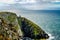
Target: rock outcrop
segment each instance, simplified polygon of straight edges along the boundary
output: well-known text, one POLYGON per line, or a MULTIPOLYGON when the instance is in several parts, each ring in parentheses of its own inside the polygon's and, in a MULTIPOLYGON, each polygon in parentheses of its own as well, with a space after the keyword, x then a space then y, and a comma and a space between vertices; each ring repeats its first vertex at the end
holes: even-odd
POLYGON ((22 32, 23 30, 24 37, 28 37, 32 39, 48 39, 49 38, 48 34, 43 31, 40 27, 31 21, 26 18, 22 17, 18 17, 18 20, 19 18, 21 22, 20 23, 22 32))
POLYGON ((13 13, 7 12, 0 12, 0 40, 16 40, 21 39, 19 38, 23 35, 22 34, 20 27, 18 23, 17 15, 13 13))
POLYGON ((25 38, 23 37, 28 37, 32 39, 48 39, 49 38, 48 34, 43 31, 39 26, 27 19, 23 17, 18 17, 15 13, 7 12, 0 12, 0 40, 21 40, 22 39, 23 40, 25 38))

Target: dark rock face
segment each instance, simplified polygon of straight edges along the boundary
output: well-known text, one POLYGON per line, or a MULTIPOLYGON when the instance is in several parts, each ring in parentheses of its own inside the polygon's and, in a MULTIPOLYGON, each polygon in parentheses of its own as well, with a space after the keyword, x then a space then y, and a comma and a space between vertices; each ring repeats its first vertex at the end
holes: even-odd
POLYGON ((48 34, 43 31, 39 26, 27 19, 23 17, 21 17, 21 28, 23 32, 24 36, 24 37, 28 37, 32 39, 48 39, 49 38, 48 34))

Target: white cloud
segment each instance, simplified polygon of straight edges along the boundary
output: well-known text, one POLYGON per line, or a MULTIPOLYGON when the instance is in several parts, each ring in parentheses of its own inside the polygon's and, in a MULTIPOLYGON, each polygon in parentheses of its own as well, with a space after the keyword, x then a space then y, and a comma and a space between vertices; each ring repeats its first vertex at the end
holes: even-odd
POLYGON ((52 2, 60 2, 60 0, 52 0, 52 2))
POLYGON ((19 1, 18 3, 23 4, 32 3, 36 3, 36 0, 21 0, 23 1, 19 1))
POLYGON ((0 3, 5 3, 9 4, 20 3, 24 4, 25 3, 35 3, 37 1, 35 0, 0 0, 0 3))
POLYGON ((60 0, 36 0, 37 2, 44 3, 44 4, 47 3, 56 2, 60 2, 60 0))
POLYGON ((47 3, 52 2, 60 2, 60 0, 0 0, 0 3, 4 3, 11 4, 18 3, 22 4, 27 3, 36 3, 41 2, 41 3, 45 2, 43 3, 49 2, 47 3))
MULTIPOLYGON (((15 3, 20 3, 18 5, 18 8, 23 9, 34 10, 38 10, 47 9, 51 7, 54 7, 52 8, 57 7, 59 6, 60 8, 60 6, 53 3, 51 2, 59 2, 59 0, 0 0, 0 7, 1 5, 4 6, 2 5, 6 6, 8 4, 9 5, 10 4, 14 4, 14 5, 11 6, 11 5, 9 6, 13 7, 12 6, 16 7, 15 6, 15 3), (40 3, 41 2, 43 3, 40 3), (47 2, 47 3, 46 4, 46 2, 47 2), (49 4, 49 2, 50 2, 50 3, 49 4), (29 4, 30 3, 32 4, 29 4), (26 6, 26 4, 27 4, 27 5, 26 6)), ((16 4, 16 5, 17 5, 18 4, 16 4)))
POLYGON ((15 0, 0 0, 0 4, 1 3, 13 4, 16 3, 15 0))
POLYGON ((52 10, 51 9, 59 8, 60 6, 60 4, 36 4, 28 5, 30 4, 26 5, 22 5, 23 8, 29 10, 50 10, 48 9, 52 10))

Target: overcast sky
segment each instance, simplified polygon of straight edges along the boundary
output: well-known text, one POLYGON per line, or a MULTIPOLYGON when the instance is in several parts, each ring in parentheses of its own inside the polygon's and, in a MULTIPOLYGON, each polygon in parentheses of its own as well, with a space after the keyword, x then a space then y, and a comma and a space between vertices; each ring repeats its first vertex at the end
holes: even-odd
POLYGON ((60 10, 60 0, 0 0, 0 9, 5 9, 10 7, 10 10, 12 8, 13 9, 14 8, 20 9, 21 8, 21 9, 26 9, 26 10, 56 10, 57 9, 60 10), (5 8, 5 7, 7 7, 5 8), (17 6, 16 5, 17 5, 17 6), (16 6, 16 7, 15 7, 16 6))

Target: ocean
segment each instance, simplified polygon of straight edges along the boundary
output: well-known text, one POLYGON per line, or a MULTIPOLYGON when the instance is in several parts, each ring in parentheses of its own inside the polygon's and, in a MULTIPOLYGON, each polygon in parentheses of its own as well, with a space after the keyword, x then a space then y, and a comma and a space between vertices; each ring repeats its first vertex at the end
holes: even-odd
POLYGON ((28 11, 18 14, 21 15, 23 17, 24 17, 30 20, 38 25, 47 33, 48 33, 49 37, 50 35, 49 39, 46 40, 60 40, 60 11, 56 10, 55 11, 51 10, 52 11, 41 11, 43 12, 39 11, 28 11))

